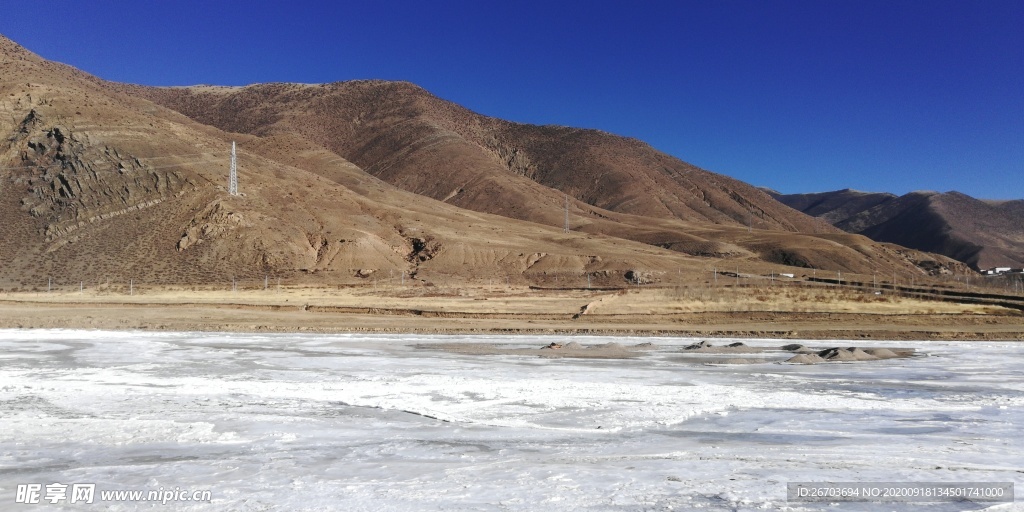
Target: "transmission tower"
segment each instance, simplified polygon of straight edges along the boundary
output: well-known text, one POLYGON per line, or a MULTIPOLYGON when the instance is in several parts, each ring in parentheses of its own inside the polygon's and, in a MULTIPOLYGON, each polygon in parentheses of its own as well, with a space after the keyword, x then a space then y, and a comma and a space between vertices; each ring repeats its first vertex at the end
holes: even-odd
POLYGON ((229 176, 229 195, 238 195, 237 171, 236 160, 236 145, 233 140, 231 151, 231 158, 229 176))
POLYGON ((565 210, 564 233, 570 233, 569 220, 569 198, 567 194, 565 194, 565 210))

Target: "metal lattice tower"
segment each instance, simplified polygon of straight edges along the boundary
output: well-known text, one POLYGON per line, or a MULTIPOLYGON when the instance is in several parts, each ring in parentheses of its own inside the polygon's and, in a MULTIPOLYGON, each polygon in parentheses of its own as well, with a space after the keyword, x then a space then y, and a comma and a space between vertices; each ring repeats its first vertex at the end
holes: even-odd
POLYGON ((569 220, 569 198, 568 194, 565 194, 565 216, 564 229, 564 233, 570 233, 569 220))
POLYGON ((237 171, 236 158, 236 145, 234 141, 232 142, 229 178, 229 195, 238 195, 237 171))

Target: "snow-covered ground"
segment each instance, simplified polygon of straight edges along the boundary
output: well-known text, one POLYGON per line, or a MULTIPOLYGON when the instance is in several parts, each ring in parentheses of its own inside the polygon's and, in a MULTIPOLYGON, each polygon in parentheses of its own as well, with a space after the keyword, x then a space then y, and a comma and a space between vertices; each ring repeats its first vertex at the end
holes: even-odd
MULTIPOLYGON (((796 481, 1015 482, 1018 503, 1024 500, 1024 344, 981 342, 806 342, 811 346, 916 346, 919 358, 808 366, 778 364, 704 365, 678 354, 691 339, 571 338, 585 344, 655 342, 660 349, 629 360, 548 359, 525 356, 472 356, 420 349, 415 344, 441 341, 508 343, 532 347, 569 339, 556 337, 365 335, 280 335, 0 330, 0 510, 52 509, 49 504, 15 505, 18 484, 96 483, 97 504, 57 504, 69 509, 136 509, 148 504, 99 501, 99 490, 210 489, 213 502, 158 505, 173 510, 615 510, 819 510, 828 504, 786 502, 786 483, 796 481)), ((919 505, 930 510, 1014 509, 1020 505, 960 503, 919 505)), ((913 504, 844 503, 842 510, 896 510, 913 504)), ((784 342, 760 339, 746 344, 776 346, 784 342)))

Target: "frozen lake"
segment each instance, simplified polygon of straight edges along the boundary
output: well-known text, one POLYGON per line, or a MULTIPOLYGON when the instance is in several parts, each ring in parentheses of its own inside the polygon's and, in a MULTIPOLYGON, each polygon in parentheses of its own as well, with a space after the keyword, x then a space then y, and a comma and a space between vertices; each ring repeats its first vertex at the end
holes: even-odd
MULTIPOLYGON (((985 342, 805 342, 808 346, 917 347, 918 358, 807 366, 780 364, 708 365, 682 358, 679 350, 694 339, 570 338, 584 344, 653 342, 661 348, 627 360, 549 359, 519 355, 473 356, 420 349, 417 344, 435 342, 493 342, 535 347, 569 338, 532 336, 296 335, 0 330, 0 510, 13 509, 18 484, 95 483, 99 490, 210 489, 213 503, 168 503, 167 510, 524 510, 566 511, 749 510, 820 510, 828 504, 786 502, 786 484, 791 481, 1016 482, 1017 504, 954 503, 919 505, 930 510, 1016 510, 1024 498, 1024 344, 985 342)), ((844 503, 841 510, 906 510, 907 504, 844 503)), ((144 503, 112 502, 101 505, 115 510, 140 508, 144 503)), ((749 345, 777 346, 790 341, 744 340, 749 345)), ((100 506, 62 503, 64 509, 99 510, 100 506)), ((53 509, 47 505, 24 505, 16 509, 53 509)))

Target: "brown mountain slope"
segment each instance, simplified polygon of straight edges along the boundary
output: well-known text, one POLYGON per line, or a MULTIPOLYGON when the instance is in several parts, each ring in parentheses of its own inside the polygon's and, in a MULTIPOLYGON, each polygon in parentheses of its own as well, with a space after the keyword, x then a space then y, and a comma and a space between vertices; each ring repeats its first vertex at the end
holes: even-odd
MULTIPOLYGON (((573 214, 570 218, 573 231, 603 236, 609 234, 697 257, 705 269, 732 261, 742 264, 759 261, 791 266, 867 273, 879 268, 895 268, 901 271, 931 272, 934 257, 888 245, 875 243, 861 236, 842 233, 814 235, 686 222, 620 214, 573 203, 582 211, 589 212, 586 216, 573 214)), ((336 155, 300 138, 288 135, 264 137, 252 148, 265 156, 311 171, 354 190, 362 190, 364 180, 376 180, 349 164, 349 168, 339 168, 334 162, 342 160, 336 155), (354 169, 358 172, 339 172, 339 169, 354 169)))
POLYGON ((826 239, 789 232, 760 233, 760 241, 742 234, 744 223, 762 229, 840 233, 774 201, 761 190, 738 181, 697 168, 659 152, 638 141, 593 130, 516 124, 482 116, 436 97, 411 84, 401 82, 359 81, 321 85, 263 84, 239 88, 202 86, 179 88, 154 88, 114 85, 120 90, 161 103, 199 121, 227 130, 304 139, 358 164, 375 176, 404 189, 469 209, 555 226, 564 225, 565 192, 571 196, 569 222, 573 230, 629 239, 697 256, 762 259, 770 262, 807 267, 846 269, 867 272, 879 267, 872 258, 900 260, 899 266, 914 266, 916 260, 891 255, 888 248, 866 253, 864 241, 837 236, 826 239))
POLYGON ((1 282, 28 287, 45 286, 51 276, 62 284, 135 281, 200 284, 268 274, 311 282, 342 283, 407 274, 421 281, 492 279, 543 281, 548 270, 621 280, 627 271, 663 272, 700 265, 695 260, 666 250, 632 242, 578 234, 465 210, 393 188, 335 155, 294 146, 303 142, 229 135, 146 101, 110 91, 107 85, 71 68, 47 62, 0 38, 0 169, 1 282), (231 139, 240 139, 241 196, 226 195, 227 151, 231 139), (269 155, 287 153, 296 166, 245 149, 257 146, 269 155), (301 167, 318 166, 319 174, 301 167))
MULTIPOLYGON (((779 264, 866 273, 876 270, 920 273, 938 268, 959 271, 949 261, 846 234, 811 235, 616 213, 577 201, 571 202, 572 233, 540 224, 472 211, 396 188, 295 131, 275 128, 236 135, 198 122, 126 91, 132 88, 104 82, 67 66, 46 62, 0 36, 0 261, 0 283, 38 288, 54 277, 62 284, 136 281, 199 284, 229 281, 233 277, 256 278, 268 274, 311 283, 340 284, 411 275, 421 282, 480 280, 547 283, 559 276, 581 285, 589 272, 597 283, 622 284, 628 276, 702 275, 717 265, 755 273, 779 272, 779 264), (230 140, 239 141, 241 197, 225 194, 230 140)), ((524 208, 535 212, 547 197, 555 218, 562 219, 561 194, 523 177, 522 197, 538 197, 538 203, 523 202, 524 208)), ((390 149, 397 155, 428 150, 414 142, 390 149)), ((211 94, 228 94, 231 90, 203 88, 211 94)), ((487 188, 469 187, 485 197, 487 188)))
POLYGON ((642 142, 594 130, 517 124, 483 116, 432 95, 417 86, 405 82, 357 81, 313 86, 294 84, 266 84, 237 88, 130 88, 130 92, 163 104, 197 120, 226 130, 253 134, 294 133, 324 147, 362 167, 370 173, 401 188, 470 209, 561 227, 563 192, 588 205, 618 213, 727 225, 755 224, 766 229, 812 232, 830 229, 778 204, 763 192, 745 183, 700 169, 658 151, 642 142))
POLYGON ((1024 219, 1024 200, 1011 200, 1007 201, 984 201, 988 204, 1014 217, 1024 219))
POLYGON ((781 201, 803 211, 826 218, 846 231, 865 235, 875 240, 893 243, 921 250, 942 254, 966 263, 975 269, 999 266, 1024 267, 1024 201, 989 202, 978 200, 961 193, 913 192, 897 198, 888 194, 863 194, 851 195, 848 190, 828 193, 779 196, 781 201), (814 201, 808 201, 809 196, 815 197, 814 201))

